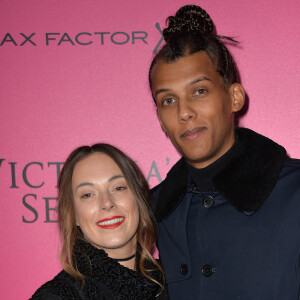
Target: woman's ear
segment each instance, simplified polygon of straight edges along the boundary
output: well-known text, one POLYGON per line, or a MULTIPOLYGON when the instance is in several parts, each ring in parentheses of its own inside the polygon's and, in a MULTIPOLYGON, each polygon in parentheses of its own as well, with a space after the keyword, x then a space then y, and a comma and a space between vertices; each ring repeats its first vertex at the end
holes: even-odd
POLYGON ((231 85, 229 90, 231 99, 232 107, 232 112, 236 112, 240 111, 243 107, 245 103, 245 93, 244 89, 242 85, 238 83, 235 83, 231 85))

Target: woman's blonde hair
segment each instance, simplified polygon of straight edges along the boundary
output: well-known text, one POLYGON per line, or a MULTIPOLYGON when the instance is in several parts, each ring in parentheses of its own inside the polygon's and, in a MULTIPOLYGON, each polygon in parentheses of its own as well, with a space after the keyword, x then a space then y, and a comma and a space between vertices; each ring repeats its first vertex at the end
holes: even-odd
POLYGON ((142 274, 156 283, 163 287, 161 283, 151 277, 151 270, 145 270, 145 260, 151 261, 154 265, 161 273, 164 279, 162 268, 151 255, 154 249, 156 238, 155 221, 149 205, 150 198, 148 185, 142 173, 134 161, 117 148, 111 145, 102 143, 89 146, 82 146, 74 150, 68 157, 60 174, 58 182, 58 204, 57 208, 58 214, 58 219, 62 242, 62 247, 60 257, 61 264, 64 270, 74 277, 80 279, 84 282, 84 277, 77 269, 75 265, 74 258, 75 244, 78 239, 84 239, 81 230, 77 227, 75 213, 74 202, 72 188, 72 177, 75 166, 79 161, 92 154, 97 152, 105 154, 112 158, 121 170, 130 188, 135 195, 139 211, 139 223, 137 231, 137 241, 140 247, 137 247, 141 257, 139 267, 142 274))

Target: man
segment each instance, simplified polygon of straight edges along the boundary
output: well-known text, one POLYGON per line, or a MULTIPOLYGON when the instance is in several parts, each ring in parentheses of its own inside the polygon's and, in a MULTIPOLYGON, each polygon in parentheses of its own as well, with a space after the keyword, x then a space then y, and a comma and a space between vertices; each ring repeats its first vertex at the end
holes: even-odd
POLYGON ((169 17, 169 27, 163 31, 166 44, 156 56, 151 65, 149 75, 151 91, 157 107, 157 115, 163 131, 167 134, 174 146, 183 156, 170 171, 164 181, 153 190, 153 209, 159 225, 158 247, 169 293, 170 299, 239 300, 253 299, 258 300, 291 300, 300 299, 300 161, 287 158, 285 149, 274 142, 248 129, 235 128, 235 116, 243 107, 245 100, 244 89, 238 81, 238 76, 233 59, 221 40, 214 32, 212 22, 207 13, 201 7, 188 5, 181 8, 174 17, 169 17))

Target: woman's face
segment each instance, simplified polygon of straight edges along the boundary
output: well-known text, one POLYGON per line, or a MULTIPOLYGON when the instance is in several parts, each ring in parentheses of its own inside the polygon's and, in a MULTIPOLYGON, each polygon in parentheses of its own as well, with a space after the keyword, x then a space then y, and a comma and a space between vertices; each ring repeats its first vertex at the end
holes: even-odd
POLYGON ((77 224, 81 229, 87 241, 97 247, 105 250, 111 258, 116 258, 125 257, 134 253, 136 248, 136 234, 139 222, 139 212, 136 200, 132 191, 129 187, 120 169, 113 159, 103 153, 93 153, 77 163, 74 169, 72 177, 72 187, 77 224))

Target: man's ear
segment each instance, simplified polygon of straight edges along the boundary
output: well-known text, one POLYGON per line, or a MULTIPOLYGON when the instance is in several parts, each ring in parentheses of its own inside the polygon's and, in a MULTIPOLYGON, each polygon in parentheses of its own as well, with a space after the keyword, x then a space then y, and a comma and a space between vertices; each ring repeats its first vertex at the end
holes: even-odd
POLYGON ((238 83, 234 83, 230 86, 229 91, 231 99, 232 107, 232 112, 236 112, 240 111, 243 107, 245 103, 245 93, 244 89, 242 85, 238 83))
POLYGON ((157 117, 159 121, 162 131, 167 134, 167 131, 163 124, 162 120, 161 119, 160 112, 159 114, 158 108, 156 111, 157 117))

